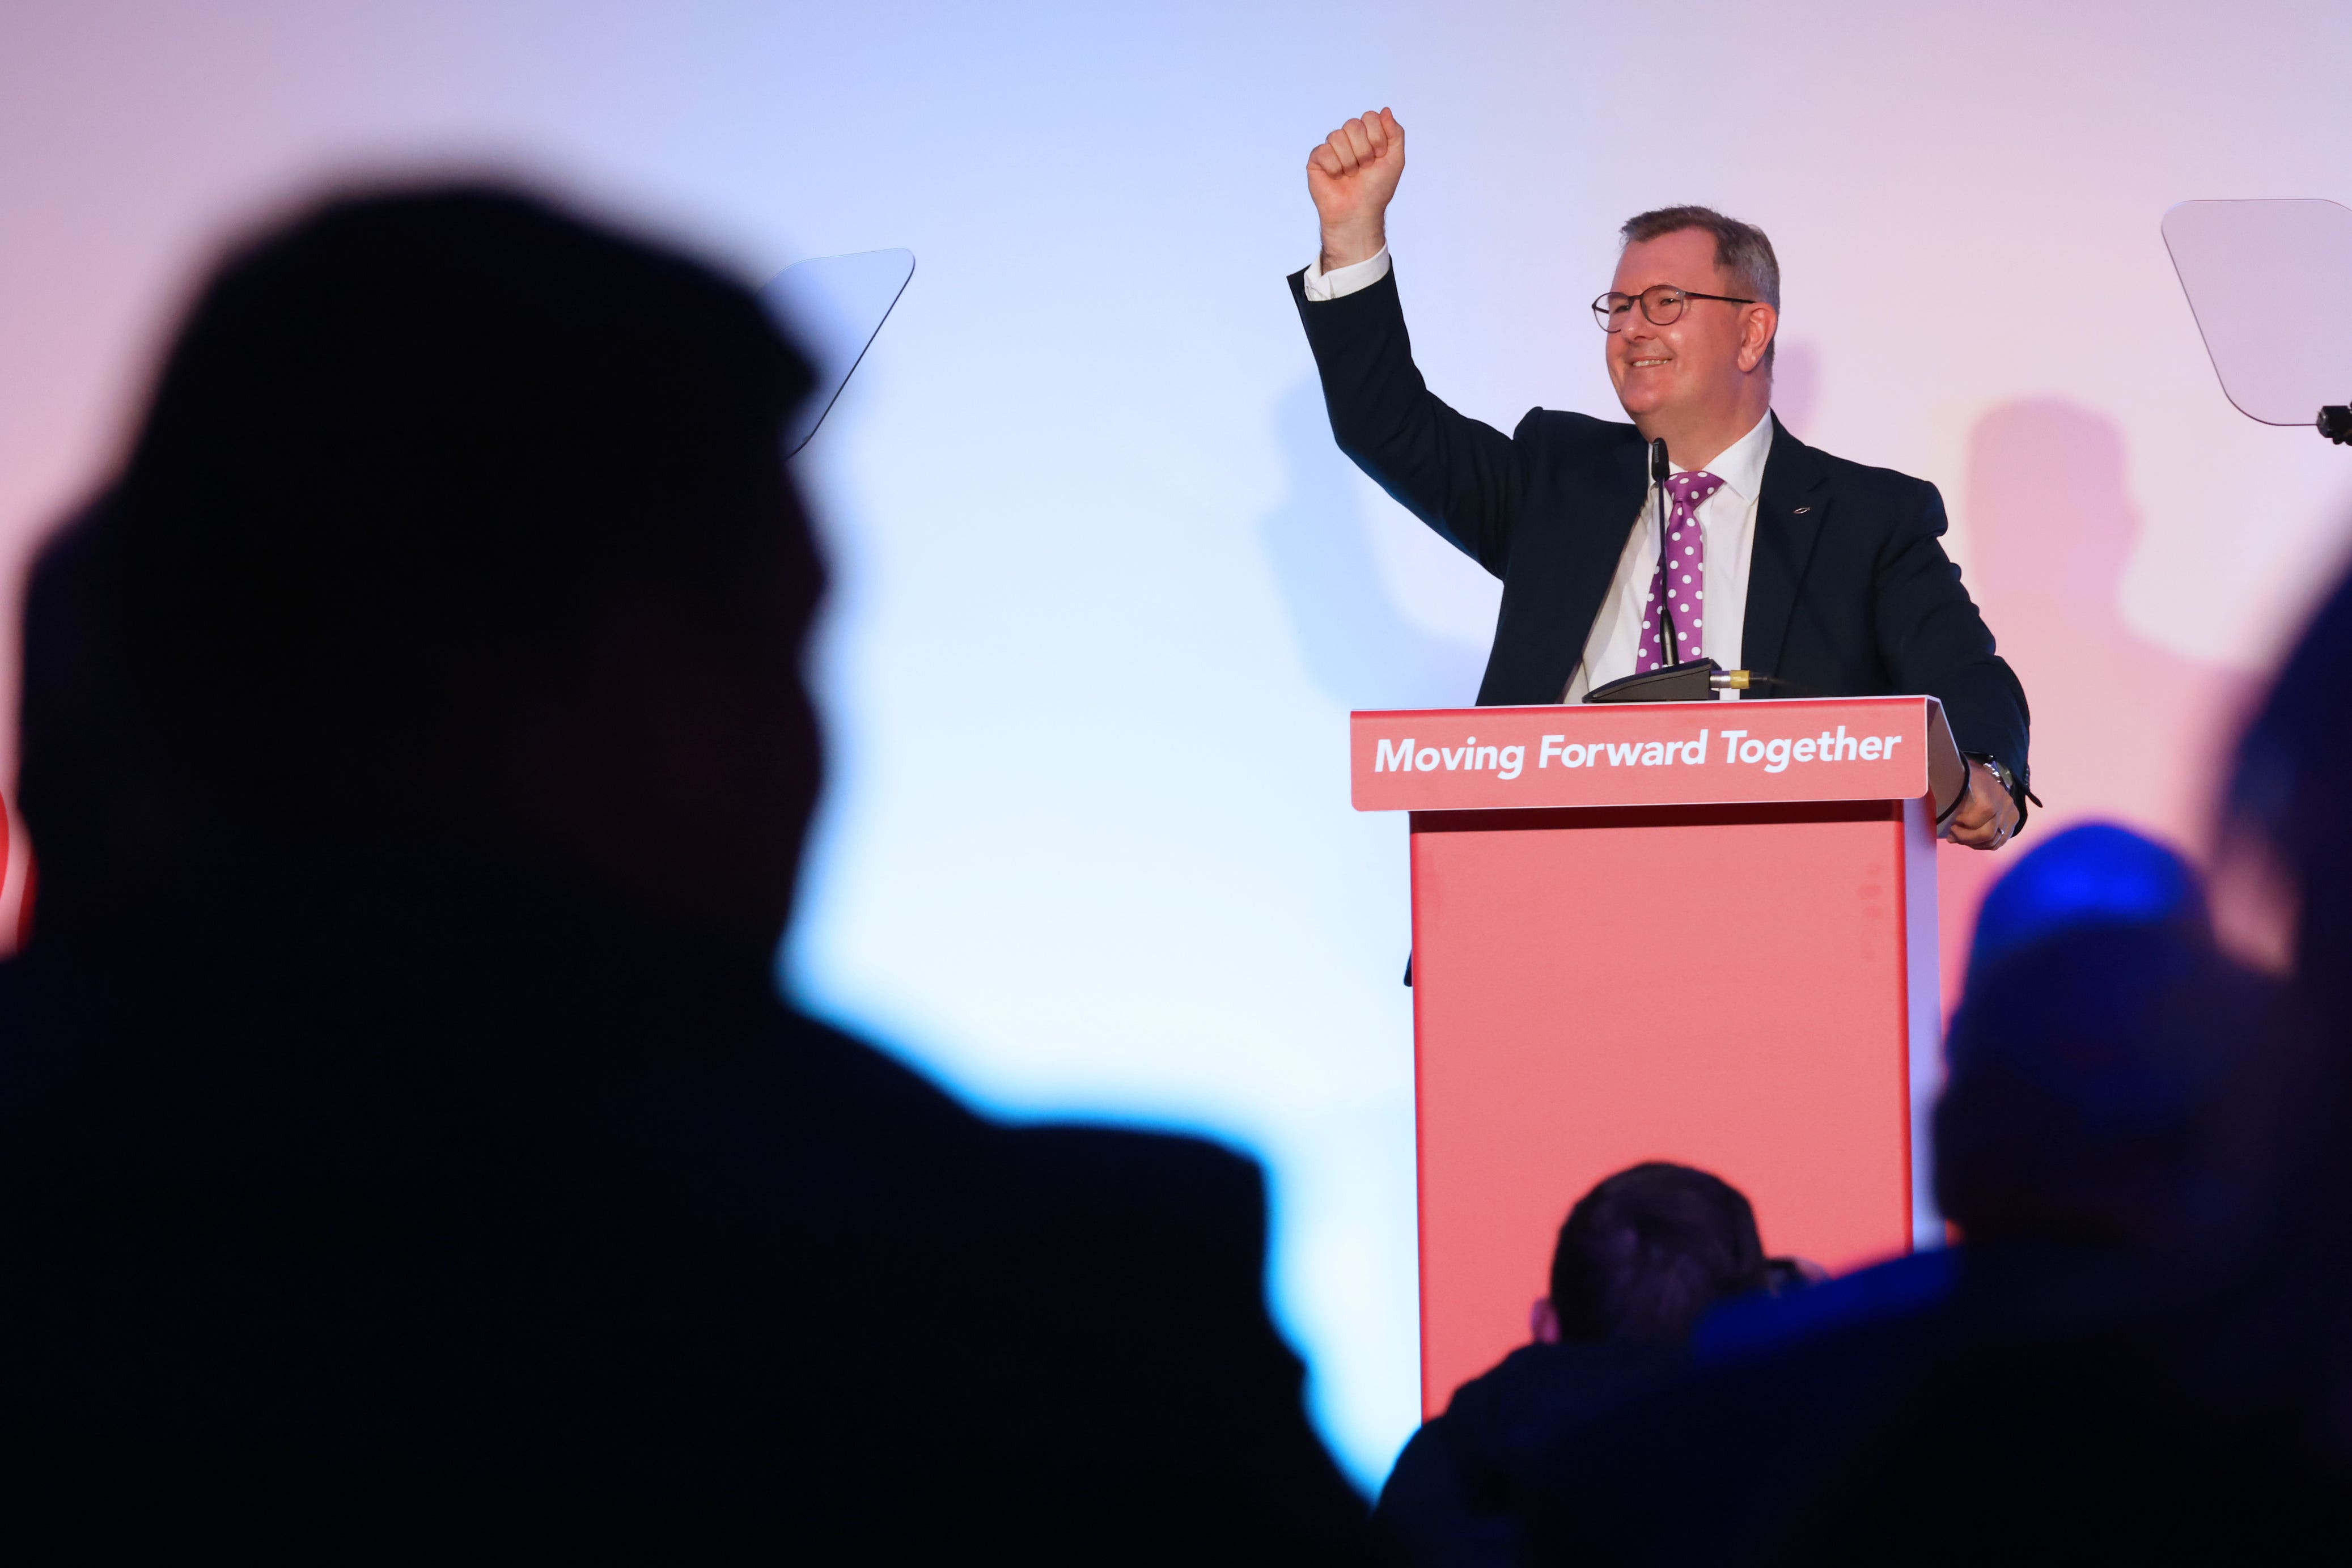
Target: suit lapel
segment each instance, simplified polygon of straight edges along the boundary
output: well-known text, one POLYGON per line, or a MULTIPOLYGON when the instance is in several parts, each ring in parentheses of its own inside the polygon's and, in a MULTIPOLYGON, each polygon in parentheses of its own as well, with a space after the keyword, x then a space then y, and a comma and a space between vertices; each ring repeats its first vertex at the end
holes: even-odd
POLYGON ((1560 555, 1560 579, 1557 592, 1545 599, 1561 607, 1555 620, 1559 639, 1548 664, 1557 666, 1557 679, 1549 667, 1544 675, 1552 695, 1541 700, 1556 700, 1584 653, 1595 620, 1612 586, 1632 530, 1638 525, 1643 499, 1648 489, 1647 445, 1628 426, 1625 439, 1613 443, 1602 458, 1596 478, 1599 498, 1591 526, 1575 530, 1560 555))
POLYGON ((1829 509, 1828 471, 1813 450, 1788 433, 1773 415, 1773 437, 1761 483, 1749 572, 1740 658, 1744 667, 1762 673, 1778 673, 1788 632, 1810 562, 1829 509))

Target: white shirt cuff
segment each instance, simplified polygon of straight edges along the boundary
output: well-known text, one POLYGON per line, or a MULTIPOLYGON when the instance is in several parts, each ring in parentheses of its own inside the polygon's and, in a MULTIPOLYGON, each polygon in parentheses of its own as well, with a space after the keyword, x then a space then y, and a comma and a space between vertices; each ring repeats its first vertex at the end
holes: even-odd
POLYGON ((1304 295, 1309 302, 1328 302, 1370 287, 1387 276, 1391 268, 1390 255, 1385 245, 1373 258, 1325 273, 1320 269, 1319 256, 1307 269, 1304 280, 1304 295))

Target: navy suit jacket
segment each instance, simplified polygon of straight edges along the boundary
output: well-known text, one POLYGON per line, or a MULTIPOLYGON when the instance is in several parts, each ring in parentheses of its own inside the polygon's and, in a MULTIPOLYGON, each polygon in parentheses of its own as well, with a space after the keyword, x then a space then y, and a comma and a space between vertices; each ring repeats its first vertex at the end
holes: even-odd
MULTIPOLYGON (((1646 446, 1633 424, 1532 409, 1510 436, 1459 413, 1430 393, 1413 363, 1393 269, 1378 284, 1332 301, 1308 302, 1302 271, 1288 279, 1316 360, 1339 447, 1394 499, 1504 582, 1494 647, 1475 700, 1482 706, 1557 703, 1581 656, 1647 489, 1646 446)), ((1833 458, 1801 442, 1775 419, 1756 524, 1740 666, 1785 680, 1795 693, 1844 696, 1924 692, 1939 698, 1962 751, 1994 755, 2027 780, 2029 718, 2024 694, 1939 543, 1947 521, 1937 488, 1922 479, 1833 458)))

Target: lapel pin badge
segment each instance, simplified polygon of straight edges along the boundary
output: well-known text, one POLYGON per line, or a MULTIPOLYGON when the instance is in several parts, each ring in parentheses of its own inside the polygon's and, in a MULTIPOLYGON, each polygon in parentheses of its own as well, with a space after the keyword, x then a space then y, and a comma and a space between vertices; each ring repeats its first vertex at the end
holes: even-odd
POLYGON ((1810 511, 1812 508, 1809 505, 1801 507, 1794 509, 1794 515, 1802 515, 1810 511))

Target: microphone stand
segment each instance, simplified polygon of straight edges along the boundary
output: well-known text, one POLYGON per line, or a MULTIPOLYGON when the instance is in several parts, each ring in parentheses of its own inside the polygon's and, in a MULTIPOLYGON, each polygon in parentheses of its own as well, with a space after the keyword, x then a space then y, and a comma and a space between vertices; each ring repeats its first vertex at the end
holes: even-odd
POLYGON ((1660 618, 1662 668, 1672 668, 1679 663, 1678 639, 1667 602, 1671 553, 1668 545, 1668 494, 1666 482, 1672 473, 1666 443, 1662 437, 1650 443, 1650 469, 1655 493, 1660 542, 1658 612, 1660 618))
POLYGON ((1666 479, 1672 475, 1666 443, 1662 437, 1650 443, 1650 470, 1658 496, 1660 596, 1656 609, 1660 618, 1662 664, 1658 669, 1628 676, 1590 689, 1581 700, 1593 704, 1601 703, 1712 700, 1723 690, 1745 691, 1771 687, 1789 696, 1819 695, 1767 674, 1742 669, 1726 670, 1713 658, 1696 658, 1685 665, 1679 658, 1678 639, 1664 594, 1672 575, 1666 479))

